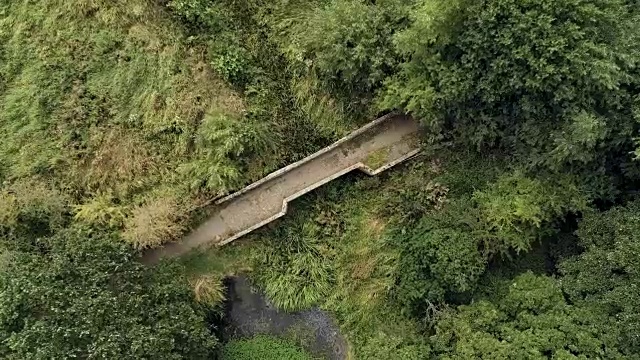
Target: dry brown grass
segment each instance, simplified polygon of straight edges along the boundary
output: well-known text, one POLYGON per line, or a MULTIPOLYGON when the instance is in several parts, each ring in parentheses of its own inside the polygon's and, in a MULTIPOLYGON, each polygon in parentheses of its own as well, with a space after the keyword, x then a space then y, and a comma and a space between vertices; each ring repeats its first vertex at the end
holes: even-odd
POLYGON ((367 225, 363 228, 367 231, 372 235, 377 237, 378 238, 382 235, 385 229, 387 224, 382 220, 379 218, 372 216, 366 220, 367 225))
POLYGON ((369 214, 362 219, 358 234, 354 236, 346 249, 345 259, 349 259, 345 263, 348 270, 347 276, 341 279, 341 286, 348 290, 349 295, 363 310, 374 307, 377 303, 387 295, 394 281, 393 274, 395 254, 385 248, 383 237, 387 224, 384 220, 369 214))
POLYGON ((141 205, 133 209, 132 214, 125 221, 125 228, 123 234, 124 239, 139 249, 153 248, 158 247, 165 243, 176 239, 182 234, 185 229, 184 222, 185 217, 184 210, 175 197, 169 196, 148 201, 141 205))
POLYGON ((221 305, 226 300, 225 291, 225 287, 220 276, 214 275, 203 275, 192 281, 195 297, 198 302, 212 307, 221 305))
POLYGON ((6 190, 0 192, 0 224, 11 226, 15 225, 17 222, 19 214, 18 200, 16 195, 6 190))
POLYGON ((37 219, 48 222, 50 226, 56 226, 62 224, 64 220, 64 213, 66 208, 69 204, 70 199, 64 194, 55 189, 44 182, 34 179, 28 180, 20 180, 0 190, 0 224, 10 228, 15 226, 21 218, 37 219))
MULTIPOLYGON (((353 249, 354 262, 353 262, 351 275, 353 279, 361 280, 368 279, 371 277, 376 268, 378 260, 373 252, 373 248, 366 246, 355 246, 353 249)), ((363 235, 370 239, 372 238, 379 239, 385 230, 386 224, 380 219, 375 217, 366 218, 363 228, 363 235)))
POLYGON ((76 173, 84 173, 84 182, 88 191, 112 191, 116 194, 126 193, 132 187, 139 186, 145 177, 157 169, 156 160, 144 141, 140 140, 133 132, 117 128, 95 130, 90 142, 95 150, 92 155, 85 160, 76 173))

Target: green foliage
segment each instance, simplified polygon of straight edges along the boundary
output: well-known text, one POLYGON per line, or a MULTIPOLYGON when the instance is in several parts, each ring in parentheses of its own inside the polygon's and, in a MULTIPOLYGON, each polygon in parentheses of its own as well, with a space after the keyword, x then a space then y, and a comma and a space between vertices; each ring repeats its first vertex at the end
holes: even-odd
POLYGON ((291 38, 286 50, 294 59, 304 59, 313 73, 325 82, 325 86, 344 96, 366 97, 381 86, 384 79, 396 69, 397 57, 391 43, 392 36, 406 21, 406 7, 401 6, 402 2, 381 1, 373 4, 359 0, 343 0, 341 1, 329 1, 327 5, 305 12, 287 32, 291 38))
POLYGON ((222 359, 227 360, 312 360, 311 356, 293 344, 281 339, 265 336, 257 336, 250 339, 245 339, 233 340, 226 344, 222 350, 222 359))
MULTIPOLYGON (((439 304, 458 294, 474 291, 490 260, 500 256, 508 257, 512 254, 530 250, 534 243, 557 231, 556 220, 568 213, 582 211, 586 206, 586 201, 577 187, 566 177, 550 177, 543 181, 526 175, 521 171, 505 172, 493 182, 474 184, 479 188, 471 194, 466 194, 455 187, 461 185, 469 189, 469 185, 460 182, 455 177, 465 175, 469 168, 455 175, 441 176, 440 180, 451 181, 452 191, 456 196, 448 198, 446 202, 432 203, 429 211, 418 212, 415 218, 399 217, 404 224, 394 235, 394 239, 401 251, 395 297, 402 305, 406 312, 431 319, 431 314, 439 304)), ((421 199, 427 193, 414 190, 409 186, 405 186, 392 195, 398 197, 397 193, 410 195, 401 201, 392 209, 405 212, 409 207, 422 203, 421 199)), ((486 181, 487 177, 480 175, 478 180, 486 181)), ((449 189, 446 183, 441 187, 449 189)))
POLYGON ((638 79, 634 71, 640 57, 634 42, 638 37, 637 15, 627 7, 624 1, 532 0, 493 0, 486 2, 424 0, 412 13, 412 25, 396 37, 396 46, 408 58, 398 75, 389 81, 387 90, 381 101, 385 108, 401 108, 415 115, 426 123, 436 139, 453 135, 457 141, 481 148, 499 146, 514 151, 526 166, 543 165, 556 170, 568 164, 577 166, 600 159, 603 152, 612 151, 617 154, 619 162, 630 163, 628 154, 633 125, 630 109, 638 79))
MULTIPOLYGON (((638 307, 638 202, 602 213, 587 212, 577 234, 584 254, 561 257, 559 280, 528 273, 504 281, 514 273, 486 270, 532 249, 535 243, 555 235, 566 214, 579 216, 591 200, 620 201, 636 188, 640 165, 631 158, 637 154, 640 18, 637 3, 621 0, 452 0, 277 0, 173 0, 163 1, 49 0, 0 2, 0 183, 0 233, 4 250, 0 258, 0 355, 9 359, 84 357, 135 358, 203 358, 212 356, 215 340, 205 328, 203 306, 218 307, 224 296, 219 278, 225 271, 250 270, 277 307, 289 311, 318 306, 332 311, 358 358, 631 358, 640 352, 638 307), (426 140, 434 145, 433 157, 392 176, 327 186, 299 204, 294 216, 259 234, 256 245, 205 259, 215 271, 191 278, 193 289, 186 288, 177 268, 161 266, 155 273, 142 268, 122 239, 139 248, 156 246, 180 236, 192 210, 212 196, 222 194, 323 147, 369 116, 390 108, 408 111, 427 125, 426 140), (380 108, 370 106, 378 92, 380 108)), ((309 358, 277 339, 232 340, 222 354, 229 358, 309 358)), ((368 159, 376 163, 386 154, 378 153, 368 159)))
POLYGON ((277 235, 279 246, 275 247, 266 247, 258 256, 257 262, 266 269, 257 279, 264 287, 265 293, 275 305, 287 311, 293 311, 305 309, 318 304, 326 297, 331 287, 332 270, 324 255, 323 246, 318 240, 320 229, 316 224, 304 224, 300 227, 295 226, 284 229, 277 235))
POLYGON ((249 71, 251 70, 249 62, 249 55, 246 50, 241 45, 235 44, 237 41, 230 37, 224 51, 218 51, 212 52, 212 58, 210 63, 214 70, 226 80, 232 83, 240 83, 246 81, 249 76, 249 71))
POLYGON ((630 356, 640 352, 640 342, 636 335, 640 330, 640 317, 637 310, 640 305, 640 296, 636 290, 640 284, 640 267, 637 260, 640 255, 640 202, 635 201, 624 207, 616 207, 603 213, 593 212, 588 213, 581 222, 577 232, 580 246, 584 249, 584 253, 561 263, 562 286, 571 302, 607 316, 602 326, 610 323, 612 328, 618 329, 622 352, 630 356))
POLYGON ((194 26, 202 28, 199 30, 208 30, 221 31, 228 23, 223 14, 220 4, 210 0, 171 0, 166 4, 177 16, 181 17, 183 21, 194 26))
POLYGON ((494 303, 484 300, 443 312, 439 317, 432 340, 436 354, 442 359, 467 359, 471 358, 510 359, 520 358, 535 359, 555 358, 560 359, 593 358, 615 359, 623 356, 616 349, 615 328, 593 326, 603 317, 596 312, 592 312, 567 304, 559 286, 552 278, 534 275, 529 272, 517 277, 512 281, 502 285, 507 290, 505 296, 494 303))
POLYGON ((437 304, 445 300, 445 296, 450 292, 463 292, 473 289, 479 277, 484 271, 489 255, 483 252, 480 244, 483 238, 477 233, 480 228, 477 212, 470 201, 461 199, 450 202, 442 211, 429 214, 411 226, 411 230, 403 230, 394 236, 398 245, 402 249, 398 274, 398 282, 395 297, 404 307, 405 311, 416 314, 429 314, 437 304))
MULTIPOLYGON (((261 151, 264 162, 248 170, 251 175, 263 175, 279 165, 283 165, 301 158, 342 135, 350 129, 339 105, 316 85, 317 80, 308 76, 298 76, 292 72, 292 60, 286 58, 274 40, 275 36, 266 19, 276 16, 286 8, 303 5, 297 2, 272 2, 260 0, 247 1, 189 2, 195 4, 192 10, 198 12, 201 17, 224 18, 224 26, 192 29, 194 41, 206 47, 207 61, 216 72, 243 92, 248 123, 256 127, 258 132, 268 134, 274 147, 265 155, 265 149, 257 146, 256 152, 261 151)), ((188 27, 193 27, 194 23, 182 16, 188 27)), ((170 6, 175 13, 181 15, 176 6, 170 6)), ((178 3, 188 3, 183 1, 173 1, 174 5, 178 3)))
POLYGON ((99 194, 88 202, 87 203, 75 206, 75 212, 74 219, 77 221, 92 225, 118 228, 123 225, 126 217, 126 210, 121 206, 114 204, 114 197, 106 194, 99 194))
POLYGON ((183 259, 189 268, 200 274, 247 272, 266 293, 275 306, 285 309, 298 309, 316 306, 329 311, 335 317, 350 345, 350 355, 355 358, 406 359, 421 359, 428 354, 429 348, 416 322, 400 312, 400 307, 388 301, 395 285, 398 268, 398 253, 387 229, 389 219, 381 216, 381 210, 385 205, 385 192, 403 185, 401 176, 385 180, 374 178, 361 179, 354 184, 350 181, 332 183, 292 204, 289 213, 278 225, 259 231, 246 242, 239 241, 223 248, 211 249, 204 255, 183 259), (380 185, 385 191, 377 191, 380 185))
POLYGON ((235 18, 234 2, 202 0, 171 0, 166 5, 190 30, 191 38, 207 45, 207 56, 209 63, 216 72, 225 80, 235 84, 244 84, 248 81, 252 70, 251 55, 243 45, 241 36, 239 36, 239 25, 235 18))
MULTIPOLYGON (((157 4, 138 0, 118 2, 98 1, 65 2, 57 0, 40 0, 6 4, 0 17, 0 33, 4 61, 0 62, 0 75, 3 85, 0 89, 0 130, 10 140, 0 143, 3 177, 10 180, 37 176, 71 194, 75 203, 83 204, 78 216, 88 222, 107 224, 115 228, 122 225, 127 205, 138 202, 158 188, 172 188, 179 197, 192 198, 227 191, 230 183, 247 182, 247 168, 258 156, 247 151, 274 151, 257 145, 248 147, 247 130, 237 126, 244 113, 244 103, 237 94, 221 81, 207 62, 206 45, 197 42, 157 4), (225 147, 215 156, 218 169, 204 168, 211 171, 178 171, 182 165, 212 159, 211 147, 237 142, 238 138, 247 139, 241 161, 221 158, 227 155, 235 157, 239 150, 225 147), (211 117, 217 118, 217 129, 228 128, 211 141, 211 117), (202 184, 189 189, 190 184, 202 184)), ((258 126, 254 133, 269 134, 266 123, 258 126)), ((259 156, 260 167, 271 156, 259 156)), ((184 7, 195 8, 195 3, 182 2, 184 7)))
POLYGON ((429 214, 431 211, 441 209, 447 202, 448 187, 437 182, 433 181, 425 181, 424 176, 425 165, 419 165, 403 174, 403 187, 392 187, 385 195, 386 204, 383 214, 387 216, 394 216, 399 217, 401 221, 415 221, 429 214))
POLYGON ((69 212, 68 205, 69 200, 67 196, 49 185, 40 181, 20 180, 0 190, 0 242, 11 247, 18 244, 24 235, 28 234, 45 236, 64 226, 66 222, 65 214, 69 212))
POLYGON ((549 229, 544 227, 557 218, 571 212, 577 212, 586 208, 586 202, 578 188, 565 178, 560 178, 557 182, 549 181, 542 181, 526 177, 521 171, 516 172, 502 176, 485 190, 474 192, 473 199, 478 205, 487 231, 491 233, 491 237, 495 241, 490 241, 485 245, 492 253, 503 252, 513 249, 517 252, 529 250, 533 242, 548 234, 549 229))
POLYGON ((216 342, 204 321, 203 310, 194 303, 192 294, 177 270, 171 267, 149 270, 134 260, 135 253, 112 237, 94 230, 77 228, 62 231, 52 238, 40 239, 41 246, 47 249, 42 252, 10 252, 0 271, 0 356, 7 359, 84 358, 156 358, 160 359, 201 358, 212 356, 216 342))
POLYGON ((244 164, 242 160, 246 159, 246 155, 251 153, 256 154, 265 152, 273 149, 273 140, 268 127, 233 120, 221 115, 209 115, 204 118, 201 126, 196 136, 195 143, 197 147, 196 157, 192 162, 182 165, 180 170, 195 181, 191 185, 193 189, 203 187, 209 190, 217 190, 224 193, 237 186, 242 176, 240 172, 244 164))

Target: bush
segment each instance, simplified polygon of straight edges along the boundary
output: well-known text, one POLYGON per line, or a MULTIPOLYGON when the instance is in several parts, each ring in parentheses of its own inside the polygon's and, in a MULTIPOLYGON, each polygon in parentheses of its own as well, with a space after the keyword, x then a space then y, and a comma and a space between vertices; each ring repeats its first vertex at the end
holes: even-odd
POLYGON ((553 232, 552 223, 555 219, 563 216, 570 212, 576 213, 586 208, 586 201, 576 186, 567 178, 547 179, 543 181, 525 176, 521 171, 501 175, 497 181, 481 191, 474 192, 473 198, 480 210, 487 236, 485 247, 490 253, 505 253, 511 250, 518 252, 530 250, 532 243, 553 232))
POLYGON ((164 359, 187 358, 205 358, 213 356, 216 341, 204 321, 204 309, 195 304, 192 293, 176 267, 146 268, 135 259, 136 253, 113 236, 105 236, 94 230, 77 228, 62 231, 54 237, 42 240, 48 251, 41 253, 12 251, 0 270, 0 357, 8 359, 62 358, 151 358, 164 359))
POLYGON ((114 197, 106 194, 97 194, 94 198, 83 204, 75 206, 75 214, 74 219, 87 224, 97 226, 102 226, 114 228, 118 228, 124 225, 126 217, 126 208, 120 205, 114 204, 114 197))
POLYGON ((602 159, 599 154, 608 151, 621 151, 620 161, 629 163, 628 151, 633 124, 630 110, 638 77, 634 72, 640 58, 637 46, 633 45, 638 37, 637 14, 630 10, 623 0, 608 1, 590 0, 493 0, 484 2, 427 0, 422 2, 412 13, 413 24, 395 38, 398 49, 408 59, 397 77, 389 81, 386 93, 381 102, 385 108, 400 108, 412 113, 428 125, 428 129, 443 136, 453 134, 456 140, 474 147, 485 148, 499 146, 521 156, 527 166, 543 165, 555 169, 570 164, 578 165, 602 159))
POLYGON ((205 117, 195 139, 197 149, 194 160, 181 166, 180 170, 185 176, 192 189, 203 189, 224 193, 238 185, 245 167, 247 157, 267 152, 273 149, 274 138, 267 125, 246 121, 242 121, 217 114, 210 114, 205 117))
POLYGON ((220 4, 212 0, 170 0, 166 6, 170 8, 173 13, 180 17, 183 21, 192 26, 201 28, 198 30, 209 30, 218 31, 223 30, 228 23, 223 10, 220 4))
POLYGON ((427 315, 435 306, 458 294, 474 291, 490 260, 499 256, 509 257, 515 252, 529 251, 535 242, 557 232, 556 220, 572 212, 576 213, 586 208, 586 201, 576 186, 566 177, 547 178, 543 181, 525 175, 522 171, 506 172, 495 181, 474 192, 472 196, 462 195, 452 198, 439 210, 434 210, 402 228, 394 237, 401 252, 396 293, 396 298, 403 304, 405 311, 422 316, 427 315))
POLYGON ((618 329, 610 334, 612 338, 617 333, 616 339, 620 342, 620 349, 627 357, 640 353, 640 342, 636 334, 640 333, 640 316, 637 310, 640 305, 640 296, 637 289, 640 285, 640 266, 638 260, 640 253, 640 201, 636 200, 623 207, 616 207, 604 212, 589 211, 580 222, 577 234, 584 253, 564 261, 559 265, 562 275, 561 282, 563 290, 567 293, 569 301, 579 306, 591 309, 606 316, 597 326, 618 329))
POLYGON ((395 241, 401 252, 395 297, 403 306, 406 312, 416 315, 426 315, 449 294, 473 290, 477 281, 484 271, 488 260, 488 254, 481 251, 482 236, 477 232, 481 227, 478 222, 477 213, 471 202, 458 199, 446 205, 444 209, 426 216, 412 227, 394 236, 395 241))
POLYGON ((298 347, 284 340, 267 336, 257 336, 251 339, 233 340, 226 344, 222 351, 222 360, 312 360, 311 356, 298 347))
POLYGON ((319 230, 316 225, 306 224, 301 228, 293 228, 285 230, 276 236, 278 246, 265 248, 258 256, 257 260, 259 264, 268 266, 258 275, 258 281, 263 285, 266 295, 277 307, 287 311, 297 311, 309 308, 320 303, 327 295, 331 287, 331 280, 332 274, 330 264, 325 260, 317 237, 319 230))
POLYGON ((340 1, 330 1, 325 7, 319 7, 304 14, 304 18, 288 31, 292 39, 286 48, 294 58, 308 59, 311 71, 324 81, 327 89, 333 90, 335 94, 345 97, 367 98, 382 85, 383 80, 395 71, 398 61, 397 56, 391 43, 393 33, 401 28, 406 18, 405 7, 384 1, 372 4, 359 0, 342 0, 340 1))
POLYGON ((549 277, 535 275, 529 272, 501 285, 505 290, 505 296, 493 302, 482 300, 441 313, 432 340, 435 356, 451 359, 486 358, 496 359, 545 358, 621 358, 622 354, 617 351, 615 342, 608 335, 613 329, 593 326, 601 316, 596 312, 587 312, 566 303, 562 292, 555 280, 549 277))
POLYGON ((123 238, 129 243, 138 249, 142 249, 158 247, 165 243, 176 239, 184 230, 184 223, 186 215, 178 202, 178 200, 172 197, 163 197, 156 199, 148 200, 144 204, 133 209, 131 216, 125 220, 125 228, 123 232, 123 238))
POLYGON ((27 234, 46 236, 59 229, 68 221, 67 215, 69 211, 70 198, 51 186, 41 181, 33 180, 19 180, 0 190, 0 236, 7 238, 19 238, 27 234))

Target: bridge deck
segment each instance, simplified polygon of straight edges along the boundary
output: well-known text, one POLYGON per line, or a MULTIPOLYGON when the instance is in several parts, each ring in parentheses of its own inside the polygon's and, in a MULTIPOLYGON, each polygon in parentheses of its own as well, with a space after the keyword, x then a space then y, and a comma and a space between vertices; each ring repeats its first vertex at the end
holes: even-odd
POLYGON ((370 175, 375 175, 417 154, 419 150, 419 145, 417 140, 418 126, 416 122, 407 116, 397 115, 387 115, 368 124, 328 147, 300 161, 279 170, 237 192, 217 201, 212 216, 181 241, 147 251, 143 256, 143 262, 152 264, 164 257, 173 257, 182 255, 197 247, 226 244, 286 214, 288 202, 324 184, 353 170, 358 169, 370 175))

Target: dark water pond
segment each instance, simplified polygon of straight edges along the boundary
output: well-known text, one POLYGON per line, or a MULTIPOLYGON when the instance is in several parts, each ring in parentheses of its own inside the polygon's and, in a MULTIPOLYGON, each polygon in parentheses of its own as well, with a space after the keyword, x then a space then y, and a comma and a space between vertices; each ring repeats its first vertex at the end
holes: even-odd
POLYGON ((336 360, 346 359, 348 351, 347 343, 340 333, 338 327, 329 314, 319 309, 313 309, 290 313, 279 310, 269 302, 263 292, 251 285, 250 280, 244 276, 228 277, 225 281, 228 287, 228 298, 226 306, 226 312, 221 331, 222 340, 226 341, 237 337, 252 337, 259 334, 264 334, 289 338, 298 343, 315 356, 327 359, 336 360))

